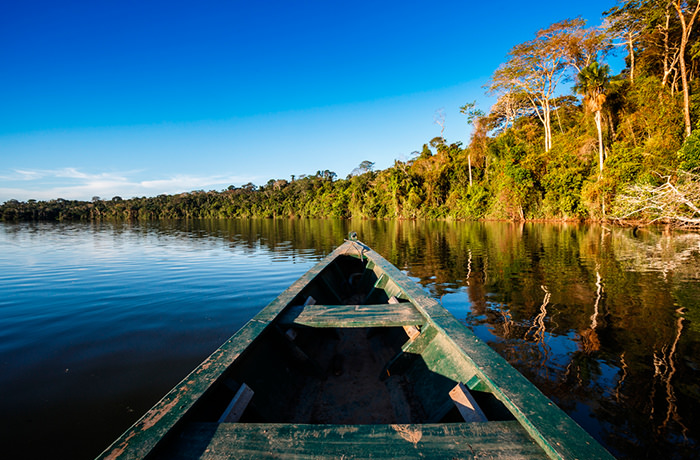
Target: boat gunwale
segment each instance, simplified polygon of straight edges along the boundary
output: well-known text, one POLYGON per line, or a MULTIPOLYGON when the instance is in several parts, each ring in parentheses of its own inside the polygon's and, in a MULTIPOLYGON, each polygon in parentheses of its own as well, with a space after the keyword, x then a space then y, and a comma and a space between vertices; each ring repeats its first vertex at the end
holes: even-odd
POLYGON ((585 430, 493 349, 475 335, 473 331, 460 322, 443 306, 397 268, 373 250, 367 248, 364 254, 382 269, 407 296, 409 301, 427 318, 429 324, 438 329, 438 334, 442 334, 474 368, 481 384, 485 385, 495 397, 501 401, 550 457, 555 459, 596 458, 615 458, 585 430))
POLYGON ((221 376, 243 353, 247 348, 277 317, 309 283, 338 257, 348 252, 349 246, 345 243, 334 250, 305 273, 245 324, 174 387, 104 451, 96 459, 112 460, 117 458, 132 459, 143 458, 148 455, 205 393, 218 381, 221 376))
POLYGON ((280 314, 308 284, 338 257, 346 254, 371 261, 393 281, 426 320, 426 324, 435 327, 473 368, 481 384, 486 386, 508 409, 516 419, 550 458, 559 459, 588 458, 614 458, 608 451, 494 350, 485 343, 426 292, 422 287, 372 249, 358 242, 346 241, 305 273, 243 326, 171 390, 100 455, 98 459, 142 458, 149 454, 206 392, 210 389, 245 350, 280 314))

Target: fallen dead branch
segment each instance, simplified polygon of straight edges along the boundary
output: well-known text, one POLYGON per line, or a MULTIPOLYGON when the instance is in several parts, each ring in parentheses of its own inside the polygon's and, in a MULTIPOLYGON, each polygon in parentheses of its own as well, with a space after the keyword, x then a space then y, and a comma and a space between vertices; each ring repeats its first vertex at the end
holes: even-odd
POLYGON ((675 176, 661 176, 665 182, 660 186, 644 185, 633 185, 624 190, 615 200, 613 217, 619 221, 626 221, 632 219, 644 219, 648 224, 659 223, 667 223, 677 227, 694 228, 700 228, 700 175, 680 170, 675 176))

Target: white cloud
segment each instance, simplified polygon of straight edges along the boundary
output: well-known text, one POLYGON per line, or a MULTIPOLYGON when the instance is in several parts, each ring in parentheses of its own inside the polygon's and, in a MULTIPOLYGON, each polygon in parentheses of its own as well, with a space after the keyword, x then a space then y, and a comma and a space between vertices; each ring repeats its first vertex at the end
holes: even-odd
POLYGON ((202 189, 211 190, 219 190, 233 184, 240 184, 257 180, 257 177, 240 176, 223 174, 210 176, 182 175, 152 179, 142 179, 143 171, 87 173, 76 168, 69 167, 55 170, 14 170, 11 174, 0 176, 0 203, 13 199, 24 201, 29 199, 48 200, 57 198, 83 200, 89 200, 96 196, 106 199, 116 196, 127 198, 142 196, 155 196, 161 194, 172 194, 202 189))
POLYGON ((0 180, 7 181, 27 181, 36 180, 41 178, 45 176, 44 171, 34 170, 35 171, 25 170, 14 170, 13 174, 0 176, 0 180))

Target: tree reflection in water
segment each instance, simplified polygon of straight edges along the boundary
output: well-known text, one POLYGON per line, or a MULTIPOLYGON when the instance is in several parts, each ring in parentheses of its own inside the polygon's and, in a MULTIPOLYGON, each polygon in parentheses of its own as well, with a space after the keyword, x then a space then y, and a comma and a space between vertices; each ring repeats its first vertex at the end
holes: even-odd
POLYGON ((231 244, 249 244, 254 251, 261 244, 274 251, 278 246, 288 252, 290 244, 307 258, 311 247, 318 258, 329 252, 352 229, 361 239, 415 279, 559 405, 619 458, 700 458, 700 358, 700 234, 672 232, 649 228, 633 233, 631 229, 568 224, 472 223, 373 221, 246 220, 207 223, 209 230, 231 240, 231 244))
MULTIPOLYGON (((682 313, 683 309, 679 307, 676 311, 678 318, 676 322, 676 328, 677 332, 674 341, 670 347, 664 346, 659 352, 655 351, 653 355, 654 361, 654 377, 665 392, 665 401, 667 405, 666 416, 659 425, 659 430, 665 430, 668 424, 671 419, 678 424, 682 429, 683 438, 687 439, 687 428, 682 422, 678 413, 674 388, 672 382, 672 378, 676 372, 675 359, 676 350, 683 328, 683 318, 682 313)), ((652 399, 652 418, 654 415, 653 399, 657 384, 652 386, 651 401, 652 399)))
POLYGON ((646 228, 635 235, 629 229, 579 225, 479 223, 473 224, 366 223, 374 228, 372 245, 378 251, 391 254, 391 261, 406 269, 468 325, 620 458, 699 458, 700 425, 695 415, 700 408, 700 305, 700 234, 671 234, 646 228), (391 230, 386 233, 377 230, 383 226, 391 230))
POLYGON ((546 342, 546 332, 545 319, 547 316, 547 306, 551 298, 551 294, 546 286, 542 285, 541 287, 545 294, 539 313, 532 322, 532 325, 525 334, 524 339, 533 341, 538 347, 538 351, 540 351, 540 358, 533 362, 532 364, 545 373, 545 379, 547 372, 547 363, 548 357, 551 351, 546 342))

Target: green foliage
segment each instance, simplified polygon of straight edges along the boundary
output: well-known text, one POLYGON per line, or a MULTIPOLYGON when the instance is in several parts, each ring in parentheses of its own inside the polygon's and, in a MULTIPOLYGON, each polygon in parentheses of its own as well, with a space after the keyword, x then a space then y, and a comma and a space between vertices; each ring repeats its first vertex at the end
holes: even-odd
POLYGON ((627 184, 642 180, 652 180, 651 176, 643 173, 643 147, 631 147, 622 143, 613 144, 612 151, 605 164, 605 172, 603 176, 596 179, 590 179, 582 186, 582 201, 593 218, 605 218, 619 190, 627 184))
POLYGON ((686 138, 684 143, 680 150, 678 151, 677 156, 680 162, 679 168, 686 171, 694 171, 700 169, 700 121, 694 131, 686 138))
POLYGON ((490 187, 493 197, 490 201, 489 217, 512 219, 524 219, 529 209, 535 206, 539 200, 537 193, 538 182, 532 166, 537 163, 537 155, 528 152, 528 146, 517 138, 513 130, 509 130, 491 144, 490 150, 493 160, 489 169, 490 187))
POLYGON ((606 177, 611 178, 616 183, 630 183, 642 177, 644 157, 644 149, 641 147, 631 147, 623 143, 617 143, 612 146, 612 151, 606 162, 606 177))
POLYGON ((591 111, 600 111, 605 100, 604 94, 610 81, 609 74, 610 69, 608 65, 601 65, 597 62, 593 62, 580 70, 577 76, 577 82, 573 89, 578 93, 584 95, 584 100, 591 111))
POLYGON ((556 157, 548 164, 547 171, 543 178, 542 184, 545 191, 544 202, 544 210, 548 216, 559 216, 565 218, 578 218, 585 217, 587 213, 581 201, 581 192, 583 184, 589 170, 576 156, 566 153, 556 157))
MULTIPOLYGON (((679 175, 677 168, 688 170, 700 169, 700 124, 690 136, 685 137, 682 94, 677 73, 664 74, 663 47, 659 47, 659 31, 665 27, 663 2, 626 2, 606 13, 610 16, 609 32, 623 35, 633 31, 635 66, 610 77, 608 65, 598 61, 608 51, 609 39, 600 29, 585 29, 582 20, 562 21, 538 32, 536 39, 512 48, 509 61, 496 72, 489 88, 499 96, 489 115, 476 108, 476 102, 469 102, 459 109, 474 128, 468 147, 449 142, 441 136, 426 141, 410 161, 397 161, 387 169, 375 171, 373 162, 365 159, 344 179, 338 180, 334 171, 319 169, 315 174, 272 180, 259 187, 251 183, 237 187, 232 185, 221 191, 199 191, 159 197, 103 200, 96 196, 90 201, 53 200, 20 202, 12 199, 0 206, 0 220, 56 220, 234 218, 243 217, 300 218, 454 219, 605 218, 619 193, 636 185, 659 186, 659 177, 679 175), (572 94, 550 91, 567 75, 577 75, 576 91, 584 95, 583 104, 572 94), (549 78, 546 88, 538 87, 542 76, 549 78), (586 115, 584 108, 595 113, 595 118, 586 115)), ((696 121, 700 118, 700 46, 692 39, 687 53, 691 91, 690 112, 696 121)), ((679 27, 676 21, 669 25, 669 40, 677 40, 679 27)))
POLYGON ((460 108, 460 113, 461 113, 467 116, 467 124, 471 125, 479 118, 484 116, 486 114, 481 110, 476 107, 476 101, 472 101, 467 103, 460 108))
POLYGON ((624 95, 627 101, 621 110, 623 118, 618 127, 618 140, 637 147, 641 147, 646 152, 645 159, 651 168, 659 165, 658 158, 663 163, 667 163, 672 158, 683 142, 683 128, 682 105, 681 99, 678 94, 672 96, 667 90, 660 90, 660 80, 653 76, 640 76, 624 95))

